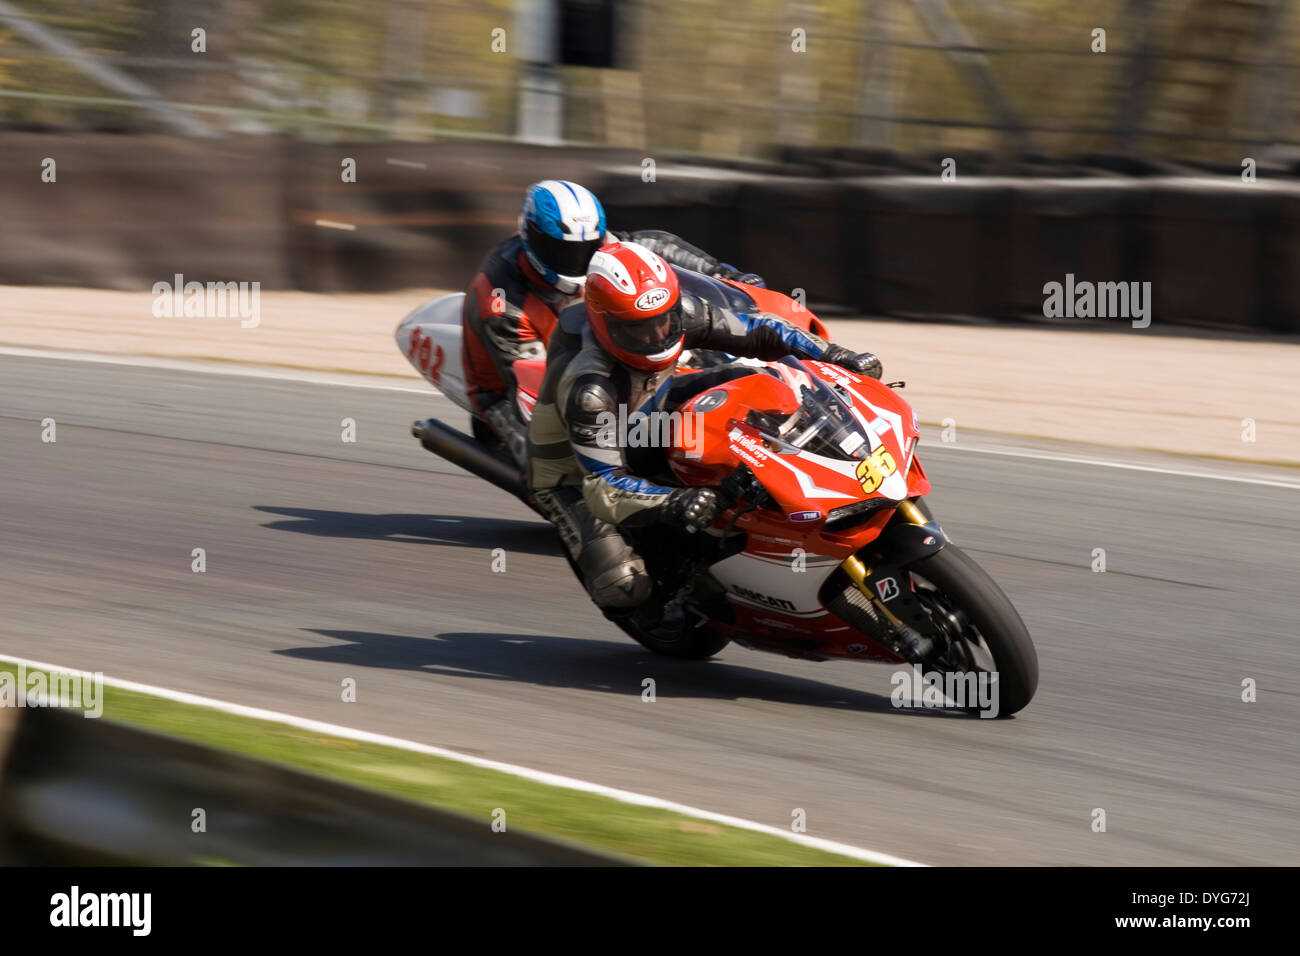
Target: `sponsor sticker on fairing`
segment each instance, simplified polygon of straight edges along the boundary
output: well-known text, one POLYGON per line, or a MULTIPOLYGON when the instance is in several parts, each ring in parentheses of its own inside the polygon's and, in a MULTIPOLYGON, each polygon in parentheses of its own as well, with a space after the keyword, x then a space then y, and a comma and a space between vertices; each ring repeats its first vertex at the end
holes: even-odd
POLYGON ((731 451, 749 464, 756 466, 768 460, 769 456, 761 442, 742 432, 737 427, 727 434, 731 442, 731 451))

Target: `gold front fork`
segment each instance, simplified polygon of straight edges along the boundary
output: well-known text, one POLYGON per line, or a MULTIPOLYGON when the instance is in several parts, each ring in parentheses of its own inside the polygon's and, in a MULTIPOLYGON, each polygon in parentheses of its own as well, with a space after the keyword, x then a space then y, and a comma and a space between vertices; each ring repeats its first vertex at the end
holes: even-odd
POLYGON ((897 510, 908 523, 916 525, 924 525, 928 522, 918 505, 912 499, 904 499, 897 504, 897 510))
MULTIPOLYGON (((856 555, 851 555, 843 561, 841 566, 859 590, 879 614, 895 628, 903 627, 903 622, 896 617, 865 581, 871 572, 856 555)), ((920 508, 910 499, 905 499, 899 502, 896 509, 909 524, 922 525, 929 523, 920 508)))
POLYGON ((842 567, 862 594, 871 604, 874 609, 893 627, 897 629, 903 627, 903 622, 897 618, 867 584, 866 579, 869 574, 868 568, 855 555, 851 555, 842 562, 842 567))

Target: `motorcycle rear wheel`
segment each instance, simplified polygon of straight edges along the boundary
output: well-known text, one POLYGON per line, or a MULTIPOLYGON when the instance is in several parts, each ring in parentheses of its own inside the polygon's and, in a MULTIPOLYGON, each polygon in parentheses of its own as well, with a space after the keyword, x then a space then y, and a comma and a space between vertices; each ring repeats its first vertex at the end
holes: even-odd
POLYGON ((616 622, 624 632, 648 649, 657 654, 678 659, 705 660, 715 655, 730 643, 730 637, 706 625, 696 628, 688 628, 681 637, 674 640, 667 640, 641 633, 637 627, 625 622, 616 622))
MULTIPOLYGON (((678 640, 665 640, 643 633, 630 621, 607 618, 636 641, 656 654, 679 659, 696 660, 705 660, 715 655, 730 643, 730 637, 706 625, 690 629, 678 640)), ((583 582, 583 576, 577 564, 565 551, 565 557, 576 577, 583 582)))

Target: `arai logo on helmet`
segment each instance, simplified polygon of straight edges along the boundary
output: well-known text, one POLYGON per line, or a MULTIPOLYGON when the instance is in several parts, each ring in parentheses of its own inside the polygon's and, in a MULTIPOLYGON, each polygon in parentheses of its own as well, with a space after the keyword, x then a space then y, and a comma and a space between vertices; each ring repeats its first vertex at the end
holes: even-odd
POLYGON ((634 302, 634 307, 640 311, 656 311, 666 304, 670 296, 669 290, 662 288, 653 288, 642 293, 634 302))
POLYGON ((818 511, 800 511, 788 515, 789 520, 797 522, 813 521, 822 517, 822 513, 818 511))

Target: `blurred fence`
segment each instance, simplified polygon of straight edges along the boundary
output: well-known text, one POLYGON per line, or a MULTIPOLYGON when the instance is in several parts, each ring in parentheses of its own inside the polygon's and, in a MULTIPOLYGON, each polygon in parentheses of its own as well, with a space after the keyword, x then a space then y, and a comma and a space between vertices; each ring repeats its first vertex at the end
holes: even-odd
POLYGON ((1277 0, 911 0, 498 0, 280 0, 0 0, 0 121, 13 126, 159 132, 169 124, 161 103, 216 133, 284 133, 316 139, 518 138, 536 115, 560 108, 553 131, 558 141, 629 148, 650 155, 764 156, 774 145, 869 147, 913 154, 981 149, 1029 155, 1074 156, 1101 153, 1236 165, 1247 156, 1262 162, 1290 154, 1300 142, 1300 4, 1277 0), (88 65, 91 61, 124 81, 115 89, 88 65), (52 34, 74 45, 80 57, 50 45, 52 34))
POLYGON ((86 720, 78 710, 26 709, 0 724, 0 863, 11 865, 156 865, 569 866, 620 865, 620 861, 592 851, 509 831, 493 832, 488 817, 476 820, 273 765, 266 762, 100 720, 86 720))
POLYGON ((873 314, 1042 318, 1043 284, 1069 274, 1098 281, 1152 281, 1157 321, 1282 331, 1300 331, 1295 181, 1300 170, 1300 4, 1279 0, 752 0, 375 0, 0 0, 0 277, 0 282, 145 288, 174 276, 323 291, 462 286, 488 248, 513 229, 521 188, 534 179, 569 176, 600 191, 616 228, 664 227, 817 302, 873 314), (357 181, 342 182, 340 163, 356 160, 357 181), (57 162, 57 182, 38 179, 47 161, 57 162), (947 159, 956 181, 939 180, 947 159), (1259 176, 1244 183, 1243 162, 1259 176))

